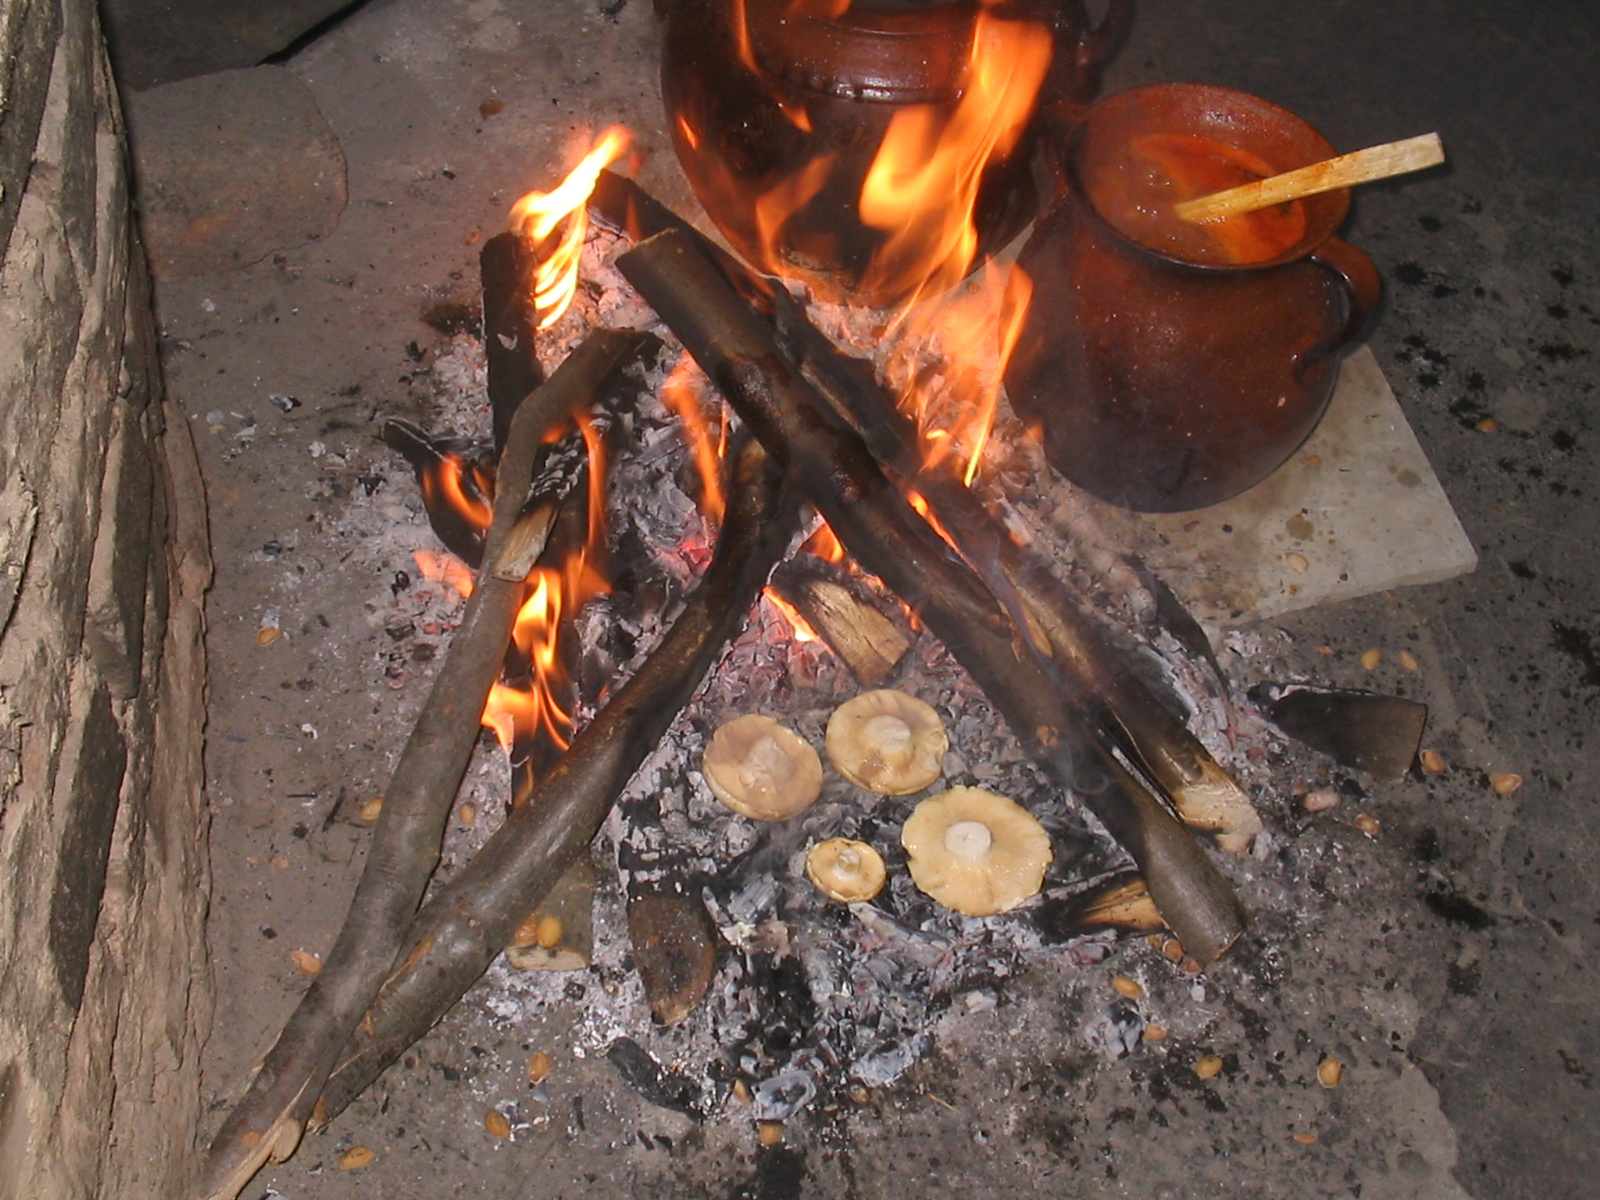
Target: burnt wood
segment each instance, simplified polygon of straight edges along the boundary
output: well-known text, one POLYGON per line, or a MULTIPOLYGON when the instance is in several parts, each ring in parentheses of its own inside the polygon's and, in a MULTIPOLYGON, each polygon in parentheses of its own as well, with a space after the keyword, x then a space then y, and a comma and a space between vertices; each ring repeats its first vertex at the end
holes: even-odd
POLYGON ((537 315, 534 304, 534 273, 539 262, 535 248, 521 235, 507 231, 490 238, 480 253, 484 340, 495 449, 499 451, 505 445, 513 416, 522 400, 544 380, 544 374, 536 354, 537 315))
POLYGON ((771 586, 778 596, 793 607, 849 668, 858 682, 871 689, 883 685, 912 644, 897 625, 861 594, 864 589, 810 555, 799 555, 785 563, 774 575, 771 586))

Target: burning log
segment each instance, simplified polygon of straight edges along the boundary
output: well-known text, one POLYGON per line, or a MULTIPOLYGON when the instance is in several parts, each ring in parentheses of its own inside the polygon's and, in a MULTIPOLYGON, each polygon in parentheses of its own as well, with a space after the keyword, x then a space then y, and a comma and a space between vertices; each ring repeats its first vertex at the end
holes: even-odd
POLYGON ((820 512, 859 565, 883 579, 927 624, 987 693, 1029 753, 1063 785, 1078 793, 1142 869, 1161 913, 1197 960, 1209 964, 1242 933, 1245 916, 1230 885, 1190 835, 1101 741, 1088 735, 1065 696, 1073 684, 1044 634, 1032 627, 1023 606, 999 602, 975 571, 953 553, 878 466, 867 446, 784 356, 770 327, 755 315, 686 233, 668 230, 620 257, 618 267, 652 305, 820 512))
POLYGON ((643 335, 602 330, 576 349, 549 381, 519 406, 499 465, 497 497, 480 577, 448 654, 391 779, 361 878, 337 941, 243 1096, 213 1140, 201 1178, 201 1196, 233 1199, 266 1160, 281 1161, 294 1152, 328 1072, 395 961, 439 855, 445 821, 477 738, 483 705, 501 664, 523 593, 523 581, 549 527, 552 511, 547 507, 522 515, 541 439, 553 423, 601 392, 649 343, 643 335))
POLYGON ((1041 631, 1070 695, 1092 728, 1134 761, 1189 825, 1214 833, 1222 849, 1242 851, 1263 825, 1249 797, 1178 718, 1148 690, 1087 614, 1087 606, 1046 565, 1017 544, 971 489, 950 474, 925 469, 916 426, 879 384, 868 363, 844 353, 808 320, 801 305, 780 285, 753 273, 628 179, 604 171, 588 203, 598 218, 640 240, 673 229, 710 258, 742 297, 775 327, 782 353, 864 440, 877 460, 922 495, 970 564, 982 574, 992 593, 1021 603, 1024 629, 1041 631))
POLYGON ((879 687, 911 646, 909 641, 894 623, 865 598, 849 580, 833 577, 819 561, 809 556, 800 556, 782 565, 772 578, 771 590, 793 608, 847 665, 857 680, 866 687, 879 687))
POLYGON ((405 935, 404 951, 328 1079, 317 1112, 319 1123, 332 1118, 447 1011, 480 976, 563 871, 587 849, 618 794, 693 692, 726 640, 737 631, 796 528, 795 508, 781 496, 778 474, 753 442, 738 457, 730 505, 710 569, 659 646, 573 742, 570 749, 464 869, 429 900, 405 935))

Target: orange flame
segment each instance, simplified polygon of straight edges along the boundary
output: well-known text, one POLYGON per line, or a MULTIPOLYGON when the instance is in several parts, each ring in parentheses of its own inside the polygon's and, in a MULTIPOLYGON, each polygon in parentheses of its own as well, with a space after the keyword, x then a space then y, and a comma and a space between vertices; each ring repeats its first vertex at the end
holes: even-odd
POLYGON ((831 527, 824 520, 804 545, 804 549, 815 556, 829 563, 838 563, 844 560, 845 554, 843 547, 831 527))
MULTIPOLYGON (((759 65, 749 33, 746 0, 732 0, 731 21, 735 39, 735 50, 740 62, 754 78, 765 79, 768 73, 759 65)), ((768 95, 782 115, 801 131, 810 133, 813 127, 808 112, 802 104, 797 104, 777 88, 769 88, 768 95)), ((838 8, 836 12, 819 15, 839 16, 848 9, 851 0, 820 0, 824 6, 838 8)), ((809 7, 816 8, 819 0, 791 0, 791 10, 799 12, 809 7)), ((691 131, 691 145, 696 140, 691 131)), ((680 126, 688 131, 687 122, 680 126)))
POLYGON ((720 526, 725 510, 726 503, 722 487, 720 466, 727 434, 725 419, 714 442, 703 407, 705 377, 691 357, 685 353, 679 359, 662 388, 661 398, 681 419, 685 439, 701 480, 701 511, 708 521, 720 526))
POLYGON ((798 610, 786 601, 770 587, 765 587, 762 594, 784 618, 790 627, 795 642, 810 642, 818 640, 818 635, 798 610))
POLYGON ((583 160, 550 192, 532 191, 518 200, 510 211, 509 226, 542 252, 534 283, 534 301, 541 329, 549 328, 566 310, 576 293, 580 257, 587 230, 586 201, 598 181, 600 171, 622 157, 630 145, 631 135, 623 126, 613 126, 604 131, 583 160), (565 226, 555 246, 546 253, 543 249, 546 242, 565 222, 565 226))
POLYGON ((492 520, 492 503, 482 498, 493 494, 493 480, 475 464, 466 467, 459 456, 448 454, 439 458, 439 470, 422 472, 420 483, 425 503, 430 510, 435 508, 442 502, 475 528, 486 531, 492 520), (469 495, 463 481, 469 471, 473 474, 473 482, 477 495, 469 495))
POLYGON ((906 493, 907 499, 913 509, 921 515, 938 536, 954 549, 960 550, 954 538, 939 520, 937 514, 923 495, 914 489, 907 489, 906 493))
POLYGON ((1031 279, 1017 267, 1006 269, 990 263, 958 289, 917 306, 906 314, 888 358, 886 374, 903 407, 916 418, 924 439, 926 467, 941 469, 948 460, 969 487, 973 483, 991 430, 1007 364, 1019 336, 1032 292, 1031 279), (944 362, 943 372, 925 372, 922 358, 929 351, 944 362))
POLYGON ((864 224, 886 231, 890 237, 875 256, 864 285, 875 294, 917 297, 946 289, 965 276, 979 248, 973 216, 983 172, 993 158, 1014 150, 1031 116, 1052 55, 1052 36, 1044 24, 998 18, 985 11, 977 14, 964 91, 953 113, 931 104, 906 106, 894 114, 863 185, 859 209, 864 224))

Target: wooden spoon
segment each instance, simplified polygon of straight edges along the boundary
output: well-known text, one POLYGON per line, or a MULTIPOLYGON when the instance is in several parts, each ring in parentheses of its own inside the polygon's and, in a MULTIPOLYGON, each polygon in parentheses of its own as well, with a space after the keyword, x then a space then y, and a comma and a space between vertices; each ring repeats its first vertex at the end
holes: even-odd
POLYGON ((1429 134, 1377 145, 1177 204, 1173 210, 1182 219, 1193 222, 1220 220, 1332 190, 1403 174, 1437 165, 1446 159, 1438 133, 1429 134))

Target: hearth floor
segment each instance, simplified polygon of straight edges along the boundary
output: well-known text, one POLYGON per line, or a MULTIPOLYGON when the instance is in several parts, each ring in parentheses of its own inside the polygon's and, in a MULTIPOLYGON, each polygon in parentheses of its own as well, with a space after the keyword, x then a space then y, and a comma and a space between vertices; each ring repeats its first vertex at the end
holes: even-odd
MULTIPOLYGON (((1476 105, 1447 88, 1352 99, 1318 47, 1335 35, 1359 78, 1406 76, 1352 30, 1293 25, 1285 6, 1236 1, 1226 37, 1148 4, 1108 86, 1202 77, 1249 88, 1305 113, 1344 148, 1458 123, 1458 174, 1371 191, 1346 235, 1373 254, 1391 290, 1372 348, 1352 356, 1331 422, 1283 476, 1228 509, 1157 521, 1178 590, 1195 601, 1235 685, 1291 678, 1409 695, 1431 705, 1427 736, 1449 770, 1381 784, 1283 745, 1257 798, 1270 832, 1258 855, 1228 863, 1255 918, 1242 950, 1197 980, 1134 937, 1096 964, 1042 954, 987 1001, 940 1015, 927 1056, 863 1101, 800 1111, 772 1147, 736 1111, 702 1123, 649 1103, 599 1054, 578 1054, 606 978, 517 1000, 499 970, 332 1127, 251 1184, 245 1196, 706 1196, 1578 1197, 1595 1151, 1575 1135, 1600 1120, 1594 980, 1593 760, 1582 751, 1595 700, 1593 453, 1580 373, 1596 351, 1593 239, 1567 220, 1595 185, 1581 176, 1566 199, 1539 190, 1537 168, 1487 169, 1497 137, 1476 105), (1114 1058, 1091 1030, 1117 998, 1113 977, 1137 981, 1141 1015, 1169 1031, 1114 1058), (358 1143, 377 1152, 371 1166, 341 1172, 339 1156, 358 1143), (523 1077, 534 1049, 554 1060, 537 1091, 523 1077), (1340 803, 1311 814, 1302 795, 1330 786, 1340 803), (488 1109, 514 1118, 509 1140, 485 1132, 488 1109), (1335 1089, 1315 1077, 1328 1055, 1346 1064, 1335 1089), (1490 772, 1520 773, 1521 791, 1495 793, 1490 772), (1224 1069, 1202 1080, 1194 1064, 1213 1054, 1224 1069)), ((384 417, 435 423, 440 377, 461 355, 443 319, 475 298, 477 250, 521 192, 545 184, 598 127, 627 123, 647 156, 639 178, 679 212, 696 212, 662 129, 650 5, 579 0, 397 0, 367 6, 281 67, 306 86, 343 147, 350 196, 334 232, 237 268, 158 281, 168 387, 191 416, 209 490, 217 572, 208 610, 211 661, 212 955, 219 1000, 204 1072, 214 1128, 304 987, 290 951, 323 952, 339 925, 369 835, 358 810, 382 789, 436 667, 438 637, 393 637, 388 619, 403 602, 418 626, 449 620, 449 596, 393 586, 429 539, 409 471, 375 437, 384 417)), ((481 806, 494 803, 500 768, 483 752, 466 785, 481 806)), ((456 862, 482 834, 455 822, 446 855, 456 862)), ((1567 38, 1593 45, 1593 20, 1567 38)), ((1439 52, 1473 60, 1467 41, 1439 52)))

